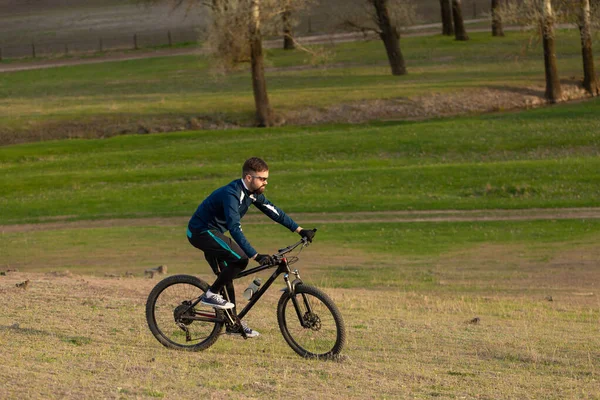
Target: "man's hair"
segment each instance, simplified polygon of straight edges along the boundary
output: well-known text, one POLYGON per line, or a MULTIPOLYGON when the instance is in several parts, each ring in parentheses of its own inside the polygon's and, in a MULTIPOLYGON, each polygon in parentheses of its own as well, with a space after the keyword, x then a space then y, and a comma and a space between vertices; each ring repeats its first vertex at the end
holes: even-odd
POLYGON ((268 171, 268 167, 267 163, 263 160, 257 157, 252 157, 245 161, 242 172, 243 173, 242 178, 249 174, 251 175, 254 172, 259 172, 268 171))

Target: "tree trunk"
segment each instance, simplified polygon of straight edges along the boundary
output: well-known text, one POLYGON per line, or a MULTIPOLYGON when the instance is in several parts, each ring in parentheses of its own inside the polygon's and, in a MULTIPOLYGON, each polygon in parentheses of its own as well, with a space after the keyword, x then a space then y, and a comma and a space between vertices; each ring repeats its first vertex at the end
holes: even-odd
POLYGON ((502 37, 504 36, 503 27, 500 15, 498 15, 497 11, 498 5, 499 7, 500 0, 491 0, 492 27, 492 36, 497 37, 499 36, 502 37))
POLYGON ((452 11, 450 3, 450 0, 440 0, 441 13, 442 29, 442 35, 450 36, 454 35, 454 29, 452 21, 452 11))
POLYGON ((592 49, 592 39, 590 17, 590 0, 580 0, 581 6, 579 21, 579 28, 580 32, 584 75, 583 86, 587 92, 593 96, 600 95, 600 87, 596 79, 593 54, 592 49))
POLYGON ((462 13, 462 9, 461 0, 452 0, 452 12, 455 31, 455 39, 461 41, 465 41, 470 40, 468 36, 465 29, 464 24, 462 13))
POLYGON ((399 44, 399 35, 396 28, 391 23, 387 6, 387 0, 373 0, 373 4, 376 10, 377 21, 380 31, 379 35, 384 43, 392 73, 394 75, 403 75, 407 73, 405 63, 399 44))
POLYGON ((262 40, 260 30, 260 0, 251 0, 251 10, 250 37, 250 43, 252 80, 256 111, 256 122, 258 127, 267 127, 273 125, 273 114, 270 105, 267 93, 266 82, 264 71, 264 58, 262 46, 262 40))
POLYGON ((562 93, 557 68, 555 46, 554 23, 554 18, 552 9, 551 0, 544 0, 543 5, 543 18, 542 25, 545 69, 546 87, 545 95, 546 99, 552 103, 554 103, 560 99, 562 93))
POLYGON ((290 18, 291 12, 287 10, 282 13, 283 27, 284 41, 283 46, 284 50, 291 50, 295 49, 295 44, 292 35, 292 30, 290 18))

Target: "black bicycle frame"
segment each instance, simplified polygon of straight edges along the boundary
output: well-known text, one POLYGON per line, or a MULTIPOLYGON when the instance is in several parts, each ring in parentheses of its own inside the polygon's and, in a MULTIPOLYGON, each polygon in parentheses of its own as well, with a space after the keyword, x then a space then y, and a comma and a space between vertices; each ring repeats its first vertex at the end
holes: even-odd
MULTIPOLYGON (((277 269, 269 278, 261 288, 253 295, 248 303, 238 315, 237 313, 237 319, 240 320, 244 317, 274 282, 279 275, 284 274, 284 279, 288 289, 293 291, 293 286, 290 282, 288 276, 291 271, 289 267, 288 260, 282 256, 288 253, 303 243, 306 244, 306 238, 279 251, 275 256, 280 258, 279 264, 258 266, 241 272, 233 279, 235 280, 272 268, 277 267, 277 269)), ((186 316, 187 319, 208 322, 217 322, 224 323, 225 319, 199 312, 200 316, 186 316)), ((301 315, 299 313, 299 307, 296 298, 292 298, 293 302, 301 324, 304 326, 301 315)), ((190 309, 196 306, 200 301, 200 296, 190 304, 190 309)), ((231 314, 226 310, 226 314, 230 320, 233 323, 236 316, 231 314)), ((305 300, 305 304, 310 312, 310 306, 305 300)), ((228 297, 226 290, 224 295, 228 297)))
MULTIPOLYGON (((286 274, 285 279, 287 285, 290 279, 286 276, 290 273, 289 265, 287 259, 283 258, 279 264, 275 265, 259 266, 242 272, 234 279, 238 279, 264 270, 273 268, 277 266, 277 270, 273 273, 265 283, 251 298, 249 302, 237 316, 237 318, 242 319, 250 310, 273 283, 280 274, 286 274)), ((207 315, 202 312, 201 316, 190 316, 185 318, 193 320, 208 322, 224 322, 224 319, 207 315)), ((201 302, 199 296, 190 306, 191 309, 201 302)))
MULTIPOLYGON (((286 274, 286 281, 288 280, 287 275, 291 272, 288 264, 287 259, 283 258, 279 265, 277 269, 269 278, 264 284, 250 299, 248 303, 238 315, 238 318, 241 319, 247 314, 254 305, 268 289, 280 274, 286 274)), ((235 279, 241 278, 261 271, 267 269, 272 268, 272 266, 259 266, 246 271, 242 271, 235 279)))

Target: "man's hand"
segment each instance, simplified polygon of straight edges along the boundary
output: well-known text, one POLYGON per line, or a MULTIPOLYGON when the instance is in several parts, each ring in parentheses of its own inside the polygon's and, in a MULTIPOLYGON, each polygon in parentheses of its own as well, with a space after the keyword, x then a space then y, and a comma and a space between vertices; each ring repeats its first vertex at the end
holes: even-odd
POLYGON ((273 259, 270 255, 264 254, 257 254, 254 259, 258 262, 258 264, 262 266, 265 265, 270 265, 275 263, 273 259))
POLYGON ((305 238, 309 241, 307 242, 312 242, 313 239, 315 235, 315 231, 317 230, 312 230, 302 229, 297 233, 299 233, 301 237, 305 238))

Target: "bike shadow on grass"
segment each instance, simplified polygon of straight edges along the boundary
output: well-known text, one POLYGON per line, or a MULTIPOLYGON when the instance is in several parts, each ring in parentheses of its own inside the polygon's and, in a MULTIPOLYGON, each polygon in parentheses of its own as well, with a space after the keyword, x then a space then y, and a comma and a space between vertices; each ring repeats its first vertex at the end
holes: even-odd
POLYGON ((58 334, 51 332, 46 331, 33 328, 22 327, 16 323, 8 326, 0 326, 0 331, 4 331, 6 332, 25 335, 34 336, 57 337, 60 341, 71 344, 79 346, 91 343, 92 339, 88 337, 82 336, 74 336, 58 334))

